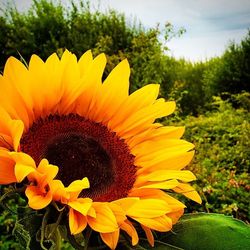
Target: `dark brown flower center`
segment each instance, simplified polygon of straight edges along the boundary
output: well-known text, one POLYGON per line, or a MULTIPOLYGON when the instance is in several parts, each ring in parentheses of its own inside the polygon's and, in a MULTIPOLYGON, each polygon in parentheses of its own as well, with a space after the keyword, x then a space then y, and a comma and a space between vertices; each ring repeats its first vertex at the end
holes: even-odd
POLYGON ((128 192, 132 187, 135 180, 136 167, 134 165, 134 157, 130 152, 128 147, 124 141, 118 137, 115 133, 108 130, 106 126, 86 119, 75 114, 65 115, 66 116, 51 115, 44 119, 41 119, 34 123, 28 131, 23 137, 21 141, 21 150, 26 153, 32 156, 38 165, 42 158, 48 159, 50 163, 59 166, 59 172, 56 178, 61 180, 67 187, 72 181, 88 177, 90 183, 90 188, 82 191, 81 197, 89 197, 96 201, 110 201, 127 196, 128 192))

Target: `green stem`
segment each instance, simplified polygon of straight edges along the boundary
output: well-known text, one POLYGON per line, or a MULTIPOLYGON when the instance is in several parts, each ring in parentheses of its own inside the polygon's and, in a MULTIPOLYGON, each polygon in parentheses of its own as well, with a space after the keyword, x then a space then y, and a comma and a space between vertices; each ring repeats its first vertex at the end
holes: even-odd
POLYGON ((65 206, 64 206, 61 208, 59 208, 57 204, 55 204, 57 203, 53 201, 52 204, 56 209, 59 213, 60 212, 64 210, 65 208, 65 206))
POLYGON ((28 64, 19 51, 17 49, 17 53, 19 54, 21 60, 28 69, 28 64))
POLYGON ((49 207, 47 207, 42 222, 41 230, 41 234, 40 245, 43 250, 47 250, 47 249, 43 244, 43 243, 45 236, 45 230, 48 220, 49 213, 50 211, 49 207))
POLYGON ((205 201, 205 208, 208 214, 209 212, 210 214, 209 207, 208 209, 207 204, 209 204, 209 203, 204 193, 203 192, 201 193, 205 201))
POLYGON ((48 238, 49 240, 54 233, 58 226, 61 221, 63 213, 63 212, 62 210, 59 214, 59 215, 55 224, 49 235, 48 234, 48 238))
POLYGON ((61 246, 62 238, 58 228, 56 228, 56 236, 57 234, 55 244, 55 250, 61 250, 61 246))

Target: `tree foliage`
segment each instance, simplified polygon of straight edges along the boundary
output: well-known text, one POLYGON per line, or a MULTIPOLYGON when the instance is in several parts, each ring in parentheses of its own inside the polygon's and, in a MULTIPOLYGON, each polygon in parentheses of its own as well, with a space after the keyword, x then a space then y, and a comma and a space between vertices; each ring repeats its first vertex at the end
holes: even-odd
POLYGON ((226 92, 233 93, 239 93, 244 90, 250 91, 250 31, 249 29, 247 36, 242 40, 240 44, 231 43, 225 52, 221 59, 222 60, 222 64, 217 73, 215 78, 213 80, 215 87, 214 91, 218 93, 226 92))
POLYGON ((185 60, 177 60, 174 68, 175 72, 175 79, 173 87, 169 95, 171 98, 179 100, 178 104, 180 114, 185 116, 190 114, 197 116, 200 114, 204 113, 211 108, 212 98, 214 96, 220 96, 224 99, 226 99, 234 103, 235 101, 232 95, 250 91, 250 30, 244 39, 238 44, 231 42, 225 52, 221 57, 213 58, 205 62, 192 63, 185 60))
POLYGON ((0 18, 0 34, 2 49, 0 53, 0 64, 2 69, 5 62, 9 56, 23 57, 27 62, 33 53, 38 54, 42 59, 46 59, 49 55, 56 51, 60 55, 66 48, 74 53, 79 57, 87 50, 92 49, 94 55, 104 52, 107 55, 108 63, 105 73, 105 77, 116 64, 124 58, 128 58, 131 65, 131 82, 133 83, 132 90, 151 82, 163 83, 164 89, 164 93, 171 88, 171 72, 166 71, 169 60, 164 54, 163 44, 158 39, 161 32, 165 32, 165 38, 166 40, 178 33, 173 31, 173 26, 166 24, 165 29, 161 31, 159 25, 154 28, 146 29, 138 22, 126 20, 125 15, 112 10, 103 13, 98 10, 93 11, 90 6, 90 2, 84 0, 77 2, 72 1, 69 8, 64 7, 60 2, 55 2, 44 0, 33 0, 33 5, 27 12, 23 13, 18 12, 13 6, 6 9, 0 18))

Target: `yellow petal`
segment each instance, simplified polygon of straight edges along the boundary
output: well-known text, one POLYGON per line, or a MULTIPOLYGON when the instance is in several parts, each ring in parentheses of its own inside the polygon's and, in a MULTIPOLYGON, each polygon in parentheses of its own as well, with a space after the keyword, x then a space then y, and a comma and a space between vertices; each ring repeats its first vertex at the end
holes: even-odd
POLYGON ((187 170, 177 171, 179 170, 158 170, 160 171, 155 171, 155 172, 148 175, 149 180, 152 181, 160 181, 168 179, 176 179, 181 180, 187 182, 191 181, 196 180, 196 178, 194 174, 191 171, 187 170))
POLYGON ((122 207, 114 203, 107 203, 107 204, 112 211, 116 218, 116 220, 118 224, 119 225, 125 221, 127 219, 125 211, 122 208, 122 207))
POLYGON ((95 218, 88 216, 87 219, 89 226, 94 230, 101 233, 108 233, 113 232, 118 230, 118 227, 116 219, 112 211, 108 206, 107 204, 103 203, 94 202, 93 205, 94 208, 96 212, 96 218, 95 218))
POLYGON ((49 204, 52 200, 52 196, 51 192, 45 193, 46 194, 42 193, 39 187, 33 186, 28 186, 26 189, 25 193, 28 199, 28 203, 31 208, 34 209, 40 209, 44 208, 49 205, 49 204))
POLYGON ((20 140, 22 136, 24 129, 24 125, 22 121, 20 120, 14 120, 11 125, 10 132, 13 139, 13 146, 15 151, 18 151, 19 143, 20 145, 20 140))
POLYGON ((128 143, 131 149, 136 146, 143 143, 147 143, 153 141, 163 140, 174 139, 179 139, 183 134, 185 130, 185 127, 164 126, 163 126, 159 126, 158 128, 153 128, 148 130, 146 134, 141 136, 139 135, 130 139, 128 143))
POLYGON ((162 200, 158 199, 144 199, 138 201, 127 210, 126 213, 129 216, 134 218, 135 217, 151 218, 160 216, 167 213, 171 211, 168 207, 166 202, 162 200))
POLYGON ((48 160, 46 159, 42 159, 37 169, 40 173, 45 174, 47 177, 47 179, 51 180, 55 178, 59 170, 57 166, 49 164, 48 160))
POLYGON ((5 157, 1 157, 0 160, 0 185, 4 185, 9 184, 15 182, 17 182, 16 177, 14 171, 15 162, 11 159, 5 157))
POLYGON ((114 128, 114 130, 119 136, 123 138, 127 138, 140 132, 148 128, 155 120, 155 119, 160 118, 166 116, 170 114, 174 111, 175 107, 175 102, 161 102, 159 101, 148 107, 142 109, 126 118, 126 119, 123 123, 123 124, 116 128, 114 128))
POLYGON ((185 127, 166 126, 165 126, 162 126, 152 131, 150 135, 148 136, 147 140, 157 140, 161 138, 170 139, 179 139, 184 134, 185 128, 185 127))
POLYGON ((174 180, 170 180, 158 182, 147 182, 137 186, 139 187, 138 188, 148 188, 152 189, 150 188, 166 189, 171 189, 179 185, 179 182, 177 180, 173 179, 174 180))
POLYGON ((29 166, 35 168, 36 168, 36 166, 35 162, 32 157, 25 153, 21 152, 10 152, 9 154, 13 160, 17 163, 29 166))
POLYGON ((85 229, 87 225, 87 221, 85 216, 82 215, 82 214, 71 208, 70 207, 69 214, 69 226, 71 234, 77 234, 81 232, 85 229))
MULTIPOLYGON (((27 85, 26 95, 29 97, 29 101, 30 107, 34 112, 35 119, 36 118, 40 118, 41 116, 44 104, 47 100, 48 99, 45 95, 45 91, 44 87, 47 85, 46 82, 47 74, 45 66, 45 64, 42 59, 38 56, 36 55, 32 55, 29 64, 29 81, 27 85)), ((46 91, 48 91, 47 87, 46 91)))
POLYGON ((12 159, 16 162, 15 169, 15 175, 18 182, 24 181, 22 180, 31 173, 35 172, 36 170, 36 165, 34 160, 27 154, 20 152, 10 152, 9 154, 12 159))
POLYGON ((7 112, 6 110, 1 107, 0 108, 0 132, 6 134, 10 133, 9 132, 9 124, 11 121, 12 120, 10 116, 7 112))
POLYGON ((63 67, 56 53, 54 53, 46 60, 45 65, 45 72, 48 72, 40 78, 43 82, 44 89, 42 91, 44 98, 43 99, 45 100, 43 104, 43 112, 45 116, 58 111, 57 109, 58 103, 60 103, 61 97, 62 99, 64 88, 63 90, 62 81, 62 77, 64 68, 63 67))
POLYGON ((153 246, 154 248, 154 237, 151 230, 149 230, 151 229, 143 225, 141 225, 143 230, 144 230, 145 233, 148 241, 152 248, 153 246))
POLYGON ((163 198, 167 203, 169 207, 170 207, 172 211, 177 211, 181 209, 182 210, 187 207, 181 202, 173 197, 169 195, 165 192, 162 193, 164 193, 164 197, 163 198))
POLYGON ((20 120, 15 120, 11 119, 8 113, 4 109, 0 107, 0 134, 2 135, 4 134, 11 137, 11 141, 7 143, 12 144, 13 144, 13 147, 16 152, 17 151, 19 146, 20 140, 23 133, 24 127, 24 125, 22 121, 20 120))
POLYGON ((188 184, 184 183, 180 183, 177 187, 173 188, 173 189, 175 192, 183 194, 183 195, 192 200, 200 204, 202 203, 202 201, 199 195, 195 190, 195 189, 188 184))
POLYGON ((142 154, 144 151, 144 154, 148 153, 152 153, 160 150, 167 149, 169 150, 173 148, 186 146, 190 144, 187 141, 179 139, 168 139, 160 138, 157 140, 148 140, 135 146, 132 150, 133 154, 135 155, 142 154))
POLYGON ((125 59, 119 63, 111 72, 106 79, 103 84, 104 87, 105 85, 106 90, 110 89, 115 88, 118 90, 118 87, 123 96, 126 97, 128 96, 129 86, 130 67, 127 59, 125 59))
POLYGON ((79 192, 83 190, 84 189, 89 188, 89 181, 87 177, 85 177, 81 180, 77 180, 72 182, 69 186, 65 188, 65 191, 70 192, 79 192))
POLYGON ((98 91, 97 90, 101 85, 103 72, 106 64, 106 58, 104 54, 100 54, 95 58, 83 77, 82 80, 82 87, 84 87, 77 90, 81 93, 77 99, 76 102, 75 112, 82 116, 88 118, 88 116, 91 112, 93 107, 96 100, 95 98, 98 91))
POLYGON ((30 173, 37 171, 36 170, 34 167, 26 165, 20 163, 16 163, 15 165, 14 172, 15 170, 15 175, 17 182, 22 182, 26 176, 27 177, 30 173))
POLYGON ((194 148, 194 145, 184 140, 176 139, 170 139, 168 140, 162 140, 154 142, 150 142, 146 144, 139 145, 132 150, 132 154, 136 155, 136 161, 138 164, 142 164, 142 162, 151 161, 152 163, 155 162, 155 164, 169 158, 172 154, 176 155, 179 151, 183 153, 188 151, 194 148))
POLYGON ((118 242, 120 230, 117 230, 117 231, 109 233, 100 233, 100 235, 102 239, 107 246, 109 246, 109 248, 113 250, 114 249, 116 248, 118 242))
POLYGON ((96 212, 94 208, 93 207, 89 207, 91 208, 88 210, 88 216, 93 217, 91 218, 96 218, 96 212))
POLYGON ((172 220, 166 216, 164 215, 159 217, 153 218, 140 218, 138 217, 132 218, 137 221, 141 224, 149 228, 157 231, 164 232, 171 230, 172 226, 172 220))
POLYGON ((65 114, 70 111, 68 110, 70 105, 74 102, 79 95, 79 93, 78 89, 81 88, 80 73, 79 67, 78 65, 76 56, 70 52, 66 50, 63 54, 61 60, 61 64, 63 65, 62 86, 63 90, 63 94, 58 107, 58 112, 61 114, 65 114))
POLYGON ((159 92, 159 85, 157 84, 149 84, 145 86, 132 93, 128 98, 123 104, 120 109, 120 112, 116 113, 114 117, 110 120, 108 124, 109 128, 114 129, 119 126, 129 117, 131 113, 134 113, 144 108, 153 104, 157 97, 159 92))
POLYGON ((0 133, 0 148, 7 150, 7 151, 12 150, 13 150, 12 141, 12 140, 11 136, 5 135, 7 134, 0 133))
POLYGON ((139 175, 143 173, 147 173, 156 170, 160 170, 169 169, 176 170, 180 170, 189 164, 190 162, 193 158, 195 152, 194 150, 192 151, 186 152, 182 152, 176 155, 176 154, 171 155, 167 158, 161 161, 157 161, 156 163, 152 163, 150 166, 150 162, 145 166, 144 166, 139 169, 138 168, 137 174, 139 175))
POLYGON ((139 201, 139 198, 137 197, 126 197, 128 198, 123 198, 113 201, 112 203, 117 205, 123 209, 125 211, 126 211, 130 208, 138 201, 139 201))
POLYGON ((89 198, 79 198, 73 201, 68 202, 68 205, 72 208, 80 213, 85 216, 88 214, 88 210, 89 210, 92 204, 92 200, 89 198))
POLYGON ((121 227, 121 229, 125 231, 132 239, 132 245, 134 246, 138 244, 139 238, 136 230, 132 223, 128 220, 127 220, 123 222, 120 227, 121 227))
POLYGON ((93 60, 93 56, 92 55, 91 50, 89 50, 85 52, 80 58, 78 62, 79 69, 80 71, 80 75, 81 77, 85 75, 93 60))
POLYGON ((31 117, 29 117, 29 114, 32 113, 32 98, 29 92, 29 87, 28 70, 20 61, 13 57, 9 57, 4 68, 4 72, 2 80, 0 86, 0 93, 6 93, 1 96, 0 100, 2 105, 8 112, 12 117, 12 119, 22 120, 24 123, 26 128, 29 126, 31 117), (13 109, 15 110, 13 113, 13 109))
POLYGON ((189 182, 195 180, 196 178, 194 174, 191 171, 187 170, 177 171, 179 170, 157 170, 147 174, 143 174, 139 175, 135 183, 135 185, 138 185, 144 183, 148 181, 152 182, 157 181, 162 181, 174 179, 181 180, 185 182, 189 182))
POLYGON ((70 194, 65 191, 65 188, 63 184, 60 180, 53 180, 50 182, 50 186, 51 192, 53 196, 53 200, 62 202, 67 204, 69 199, 70 199, 70 194))
POLYGON ((9 153, 10 153, 9 150, 4 147, 1 147, 0 145, 0 157, 4 157, 10 159, 12 159, 13 160, 9 153))
POLYGON ((127 60, 125 59, 116 66, 111 72, 97 93, 98 97, 95 104, 95 110, 94 108, 89 116, 89 118, 98 122, 107 121, 116 113, 120 106, 125 100, 128 96, 129 82, 130 68, 127 60))
POLYGON ((36 166, 34 160, 27 154, 20 152, 9 152, 10 157, 16 162, 15 167, 15 175, 18 182, 21 182, 26 176, 35 171, 36 171, 36 166))
POLYGON ((180 210, 175 209, 177 210, 167 214, 168 217, 171 218, 173 224, 177 223, 177 222, 179 219, 184 213, 184 209, 178 209, 180 210))
POLYGON ((169 195, 165 192, 161 190, 157 189, 146 189, 140 188, 142 189, 136 189, 132 190, 129 194, 129 196, 134 197, 140 197, 140 199, 161 199, 165 201, 170 209, 174 211, 182 209, 186 207, 185 205, 176 199, 169 195))

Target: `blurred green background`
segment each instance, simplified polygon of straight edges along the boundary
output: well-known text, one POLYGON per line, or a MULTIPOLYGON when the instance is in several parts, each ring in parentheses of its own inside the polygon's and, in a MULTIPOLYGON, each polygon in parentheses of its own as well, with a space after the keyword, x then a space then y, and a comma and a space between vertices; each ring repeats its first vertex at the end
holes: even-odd
MULTIPOLYGON (((188 167, 197 175, 196 187, 203 200, 203 204, 198 206, 192 202, 185 200, 188 212, 200 211, 222 213, 233 216, 246 222, 250 221, 249 207, 250 195, 249 169, 250 163, 250 113, 250 30, 239 45, 233 42, 229 43, 222 56, 194 63, 186 60, 173 58, 166 53, 168 50, 167 43, 171 38, 180 36, 185 30, 174 31, 174 27, 170 24, 166 24, 165 29, 161 30, 157 27, 147 29, 140 23, 127 19, 124 15, 112 10, 105 13, 98 11, 91 11, 89 2, 83 1, 76 5, 72 1, 71 8, 66 8, 62 5, 43 0, 41 1, 33 1, 32 7, 26 13, 20 13, 13 7, 2 10, 0 16, 0 70, 2 74, 7 57, 14 56, 28 62, 30 57, 34 53, 45 59, 55 51, 61 55, 66 48, 80 57, 86 50, 91 49, 95 55, 104 52, 107 56, 108 61, 104 77, 124 58, 128 58, 131 68, 131 92, 149 83, 159 83, 161 87, 160 93, 163 98, 176 101, 177 107, 175 114, 160 121, 167 125, 186 125, 186 130, 184 138, 194 143, 196 147, 196 154, 192 163, 188 167)), ((0 243, 1 249, 18 249, 18 245, 13 242, 11 234, 15 221, 15 216, 0 207, 0 243)))

